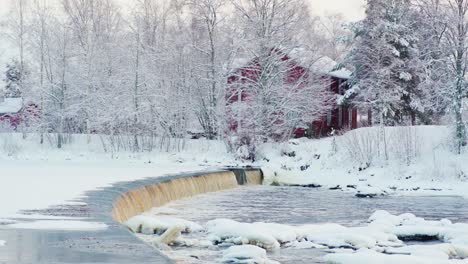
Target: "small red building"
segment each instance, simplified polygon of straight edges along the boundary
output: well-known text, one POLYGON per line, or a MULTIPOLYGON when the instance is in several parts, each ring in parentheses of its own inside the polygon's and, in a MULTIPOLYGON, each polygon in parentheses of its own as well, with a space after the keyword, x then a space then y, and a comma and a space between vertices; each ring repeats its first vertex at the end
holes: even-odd
MULTIPOLYGON (((319 116, 312 116, 306 126, 298 127, 294 133, 294 137, 321 137, 331 135, 332 131, 347 130, 355 129, 370 124, 371 119, 371 115, 369 111, 358 111, 357 107, 347 103, 346 99, 350 99, 355 93, 357 88, 350 89, 348 81, 352 72, 343 68, 336 70, 338 63, 327 57, 322 57, 311 64, 311 67, 304 67, 299 63, 300 59, 291 58, 291 55, 282 55, 281 61, 287 61, 288 67, 288 72, 284 75, 282 80, 285 84, 289 84, 299 82, 305 83, 310 82, 309 77, 312 73, 316 76, 318 75, 325 80, 323 84, 329 86, 329 90, 335 98, 330 101, 329 98, 324 98, 328 104, 333 104, 327 113, 319 116)), ((230 105, 239 102, 248 102, 252 97, 247 88, 238 89, 235 85, 242 84, 248 86, 247 82, 259 75, 259 63, 257 59, 251 60, 240 60, 236 62, 227 80, 228 86, 226 97, 227 104, 230 105)), ((232 131, 236 131, 238 127, 245 120, 236 120, 228 111, 228 122, 232 131)), ((249 126, 249 124, 242 124, 242 126, 249 126)))
POLYGON ((37 105, 30 103, 25 106, 23 104, 23 98, 0 98, 0 128, 6 128, 15 130, 23 123, 32 118, 38 119, 39 115, 39 110, 37 105))
POLYGON ((23 107, 23 102, 22 98, 0 98, 0 126, 8 128, 12 128, 16 129, 19 125, 21 121, 21 118, 20 113, 23 107))

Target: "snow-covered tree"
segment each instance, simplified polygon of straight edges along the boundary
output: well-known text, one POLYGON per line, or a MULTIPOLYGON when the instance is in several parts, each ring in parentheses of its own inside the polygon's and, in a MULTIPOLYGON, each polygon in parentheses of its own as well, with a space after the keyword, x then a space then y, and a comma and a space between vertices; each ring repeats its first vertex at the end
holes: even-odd
POLYGON ((333 13, 321 18, 316 21, 316 30, 318 31, 314 36, 315 39, 319 39, 320 43, 316 43, 323 49, 322 53, 327 56, 334 60, 339 61, 343 61, 345 56, 349 50, 352 43, 352 31, 349 29, 348 24, 345 19, 341 13, 333 13))
POLYGON ((467 48, 468 32, 468 0, 448 0, 448 13, 449 21, 447 31, 445 35, 445 45, 450 55, 451 75, 452 80, 451 87, 452 108, 454 113, 455 125, 455 150, 459 155, 462 151, 462 147, 466 145, 466 129, 462 114, 463 108, 462 103, 467 91, 466 86, 466 78, 468 58, 467 48))
POLYGON ((380 125, 402 123, 407 120, 414 124, 419 112, 423 111, 420 101, 422 94, 419 84, 422 73, 419 60, 418 39, 413 30, 410 18, 410 0, 404 0, 388 1, 384 0, 367 0, 366 18, 359 24, 354 45, 351 53, 351 63, 354 67, 353 81, 358 84, 361 91, 360 98, 360 103, 369 105, 375 109, 380 116, 380 125))
POLYGON ((24 77, 24 73, 21 69, 20 63, 16 60, 11 61, 13 62, 8 63, 6 67, 5 76, 4 80, 6 84, 4 90, 4 96, 8 98, 17 98, 22 96, 21 82, 22 82, 24 77))
MULTIPOLYGON (((327 54, 339 55, 341 49, 336 41, 339 19, 332 18, 327 33, 320 28, 319 19, 310 16, 305 0, 203 0, 197 1, 161 0, 140 0, 127 12, 119 12, 119 0, 60 0, 52 2, 45 0, 21 0, 16 2, 8 32, 22 54, 19 64, 28 64, 28 82, 22 82, 22 96, 39 106, 40 124, 35 128, 42 136, 41 143, 51 138, 46 133, 52 133, 54 146, 61 147, 76 133, 90 134, 97 133, 106 135, 102 141, 106 150, 123 149, 135 151, 151 150, 156 147, 169 151, 183 149, 188 132, 201 130, 209 138, 221 138, 226 130, 226 99, 227 80, 234 63, 241 59, 260 62, 256 65, 237 65, 252 67, 259 73, 257 77, 248 79, 247 84, 256 98, 246 111, 253 113, 246 118, 255 124, 256 129, 248 131, 254 143, 270 140, 283 140, 288 138, 295 127, 306 125, 322 114, 330 98, 321 75, 315 76, 309 67, 324 53, 323 43, 327 41, 333 47, 327 54), (295 82, 285 82, 289 74, 295 74, 295 82)), ((20 71, 21 79, 25 77, 24 71, 20 71)))
POLYGON ((272 140, 287 140, 292 134, 294 128, 306 125, 325 112, 327 102, 326 81, 315 75, 311 69, 312 62, 320 56, 307 48, 307 43, 303 43, 298 36, 303 36, 303 30, 310 20, 307 3, 300 0, 275 0, 271 1, 251 0, 234 1, 237 12, 240 18, 244 37, 240 40, 241 50, 239 57, 243 55, 244 63, 241 68, 234 71, 228 100, 230 102, 228 111, 236 123, 233 138, 241 142, 247 142, 251 147, 261 142, 272 140))
POLYGON ((450 71, 448 65, 450 59, 444 46, 444 39, 447 32, 449 20, 447 16, 447 11, 444 4, 439 0, 415 0, 411 17, 413 29, 419 40, 418 45, 420 52, 421 67, 425 73, 421 75, 420 88, 422 92, 421 103, 424 110, 418 118, 426 124, 439 124, 442 117, 448 113, 447 109, 451 101, 450 90, 450 71))
POLYGON ((192 34, 194 55, 196 59, 195 64, 193 84, 196 91, 195 96, 195 109, 196 115, 207 137, 213 139, 218 135, 220 126, 220 120, 222 112, 219 104, 224 96, 225 76, 223 71, 223 67, 228 57, 229 46, 223 45, 223 34, 222 30, 228 20, 224 19, 223 9, 226 9, 227 4, 227 0, 192 0, 189 4, 193 18, 192 25, 193 32, 192 34))

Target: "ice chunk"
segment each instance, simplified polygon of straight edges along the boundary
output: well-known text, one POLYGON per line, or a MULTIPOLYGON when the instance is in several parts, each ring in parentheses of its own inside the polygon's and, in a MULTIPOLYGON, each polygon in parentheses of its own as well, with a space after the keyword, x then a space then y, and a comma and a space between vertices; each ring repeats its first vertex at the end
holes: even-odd
POLYGON ((268 250, 276 249, 280 247, 280 244, 272 234, 264 228, 259 228, 259 224, 240 223, 229 219, 218 219, 210 221, 206 224, 207 230, 210 235, 210 240, 216 243, 232 243, 237 245, 248 244, 255 245, 268 250))
POLYGON ((234 263, 245 264, 279 264, 279 262, 273 261, 267 258, 266 250, 256 246, 250 245, 244 245, 240 246, 233 246, 228 249, 224 251, 223 257, 221 261, 223 263, 231 263, 236 264, 234 263))

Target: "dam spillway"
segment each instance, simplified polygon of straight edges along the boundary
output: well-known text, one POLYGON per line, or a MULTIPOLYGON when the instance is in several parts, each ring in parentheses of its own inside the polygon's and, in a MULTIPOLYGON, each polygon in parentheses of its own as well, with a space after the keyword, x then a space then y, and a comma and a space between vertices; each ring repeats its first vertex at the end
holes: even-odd
POLYGON ((261 185, 263 181, 263 176, 261 170, 257 169, 236 168, 232 168, 224 171, 207 172, 181 177, 170 178, 162 181, 134 188, 123 193, 113 201, 112 215, 113 219, 122 224, 132 217, 138 215, 155 207, 159 207, 176 200, 206 193, 232 189, 242 185, 261 185))

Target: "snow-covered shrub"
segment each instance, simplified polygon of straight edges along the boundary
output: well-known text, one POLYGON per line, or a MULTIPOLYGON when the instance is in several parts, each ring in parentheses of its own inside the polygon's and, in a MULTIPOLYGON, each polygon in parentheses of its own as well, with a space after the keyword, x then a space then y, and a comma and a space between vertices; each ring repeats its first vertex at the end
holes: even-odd
POLYGON ((58 139, 60 136, 60 141, 62 145, 61 147, 63 147, 63 145, 69 145, 73 143, 74 141, 74 136, 77 136, 73 134, 67 134, 69 133, 64 134, 52 133, 46 133, 45 136, 46 141, 51 145, 49 146, 57 146, 58 139))
POLYGON ((245 135, 246 136, 233 136, 226 138, 226 144, 229 152, 234 153, 237 158, 241 160, 245 160, 254 161, 256 160, 257 152, 256 154, 257 149, 256 146, 255 139, 249 136, 245 135))
POLYGON ((407 127, 395 127, 382 129, 378 127, 372 128, 364 128, 351 131, 344 134, 341 138, 341 140, 348 154, 350 159, 363 166, 369 167, 378 160, 383 161, 395 160, 406 165, 411 165, 415 160, 421 156, 421 150, 422 140, 416 127, 407 127))
POLYGON ((4 134, 2 134, 2 153, 6 154, 8 156, 16 156, 21 151, 21 147, 19 143, 12 133, 6 133, 4 134))
POLYGON ((415 127, 408 126, 406 127, 396 127, 393 132, 391 136, 392 156, 399 160, 407 165, 412 164, 421 154, 421 140, 419 136, 415 127))
POLYGON ((444 173, 442 169, 443 166, 442 161, 439 156, 440 156, 440 150, 436 149, 438 148, 433 148, 432 151, 432 167, 431 169, 432 177, 436 179, 442 179, 442 178, 444 175, 444 173))
POLYGON ((376 156, 379 152, 379 133, 377 129, 359 129, 348 132, 341 137, 342 144, 348 153, 350 159, 358 163, 362 166, 368 167, 372 165, 376 156))

